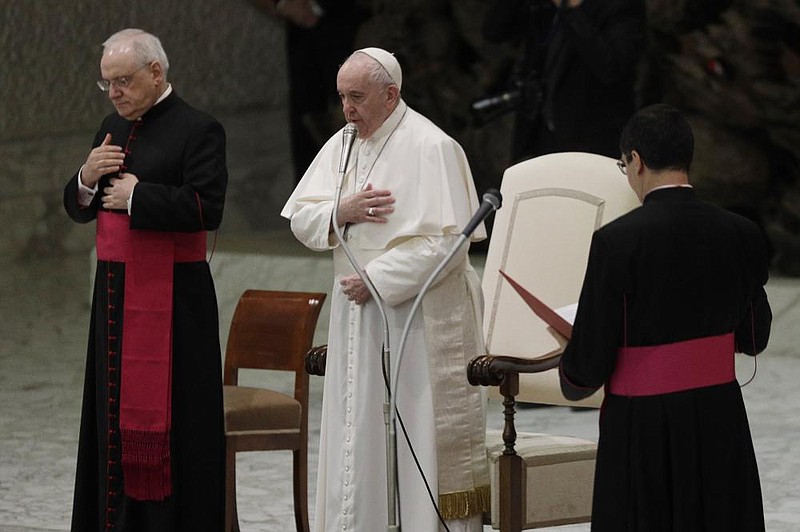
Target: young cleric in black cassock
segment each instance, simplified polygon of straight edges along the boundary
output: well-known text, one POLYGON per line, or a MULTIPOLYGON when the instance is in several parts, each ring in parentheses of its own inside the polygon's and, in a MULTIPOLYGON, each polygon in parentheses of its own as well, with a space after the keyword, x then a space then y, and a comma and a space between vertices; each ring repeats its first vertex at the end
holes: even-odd
MULTIPOLYGON (((170 452, 172 493, 162 501, 138 501, 125 494, 120 463, 119 408, 120 380, 119 353, 125 350, 125 339, 122 335, 126 263, 97 260, 84 391, 72 525, 72 532, 115 530, 129 532, 222 530, 224 515, 224 435, 217 299, 207 261, 175 262, 173 270, 170 452)), ((141 231, 193 233, 217 229, 221 221, 227 178, 224 129, 215 119, 191 107, 173 92, 133 122, 114 113, 105 118, 93 141, 96 148, 110 132, 114 144, 126 146, 125 169, 139 178, 131 203, 130 230, 141 231)), ((86 209, 78 205, 78 174, 74 175, 65 188, 64 205, 70 217, 81 224, 95 220, 102 209, 99 192, 86 209)), ((108 186, 109 174, 100 180, 99 189, 108 186)))
POLYGON ((691 187, 673 187, 649 192, 641 207, 604 226, 594 234, 572 337, 562 357, 562 388, 568 399, 584 395, 578 388, 596 389, 606 384, 606 396, 601 411, 592 521, 592 531, 764 531, 762 502, 757 467, 742 396, 737 380, 671 393, 630 397, 610 393, 608 386, 622 346, 654 346, 734 332, 736 351, 754 355, 766 347, 772 315, 763 287, 768 277, 767 252, 758 228, 748 220, 700 201, 691 187))

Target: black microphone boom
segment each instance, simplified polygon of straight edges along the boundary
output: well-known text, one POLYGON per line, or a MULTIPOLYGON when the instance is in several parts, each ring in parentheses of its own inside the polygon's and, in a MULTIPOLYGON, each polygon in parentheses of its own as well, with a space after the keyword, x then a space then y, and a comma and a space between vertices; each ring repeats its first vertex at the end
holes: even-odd
POLYGON ((352 146, 357 135, 357 129, 355 125, 349 122, 343 129, 343 141, 342 150, 340 158, 339 169, 338 171, 340 175, 344 174, 347 166, 352 146))
POLYGON ((486 219, 490 213, 500 208, 502 203, 502 197, 500 192, 496 189, 490 189, 483 195, 481 204, 479 208, 466 226, 462 233, 463 236, 468 237, 474 232, 478 225, 486 219))

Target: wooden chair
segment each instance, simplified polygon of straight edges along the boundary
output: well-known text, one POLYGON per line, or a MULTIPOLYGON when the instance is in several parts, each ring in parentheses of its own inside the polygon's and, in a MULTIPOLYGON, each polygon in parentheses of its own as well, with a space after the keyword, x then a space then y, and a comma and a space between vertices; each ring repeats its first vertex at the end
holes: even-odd
POLYGON ((309 378, 304 369, 304 357, 311 347, 319 314, 326 297, 324 293, 288 292, 256 290, 247 290, 239 299, 232 321, 227 344, 224 367, 224 397, 226 448, 226 491, 225 532, 239 532, 236 502, 236 453, 247 451, 291 450, 293 455, 293 492, 295 520, 297 532, 308 532, 307 455, 309 386, 309 378), (293 396, 263 388, 238 386, 238 369, 252 369, 290 371, 295 373, 293 396))
POLYGON ((485 303, 484 326, 487 354, 472 360, 468 368, 469 381, 474 385, 497 386, 503 399, 505 427, 495 455, 499 471, 493 491, 493 523, 504 532, 589 521, 595 443, 572 438, 556 441, 547 436, 531 434, 523 436, 526 457, 516 453, 517 435, 514 420, 516 401, 556 405, 600 406, 602 391, 579 403, 569 403, 561 393, 556 370, 565 341, 535 315, 500 271, 506 274, 553 309, 577 303, 584 276, 592 234, 596 229, 637 206, 639 202, 612 158, 585 153, 557 153, 528 160, 506 169, 501 186, 504 204, 496 216, 482 279, 485 303), (535 507, 543 491, 560 492, 564 500, 556 501, 544 511, 535 507), (563 492, 553 486, 565 473, 552 469, 561 464, 573 478, 562 486, 563 492), (551 467, 547 481, 531 479, 541 473, 543 461, 551 467), (581 487, 580 505, 563 493, 581 487))

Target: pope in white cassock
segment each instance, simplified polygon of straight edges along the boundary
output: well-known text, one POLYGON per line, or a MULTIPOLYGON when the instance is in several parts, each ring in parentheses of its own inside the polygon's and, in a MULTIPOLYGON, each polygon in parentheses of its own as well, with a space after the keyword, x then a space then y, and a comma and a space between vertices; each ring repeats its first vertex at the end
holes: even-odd
MULTIPOLYGON (((376 47, 354 52, 339 69, 337 84, 345 118, 359 129, 344 176, 337 221, 358 264, 376 288, 388 315, 393 376, 397 370, 397 441, 400 523, 404 531, 436 532, 441 526, 424 482, 410 452, 403 426, 436 502, 451 532, 481 532, 481 513, 489 509, 489 477, 484 442, 484 407, 480 388, 467 384, 466 365, 471 358, 484 353, 480 322, 482 304, 479 280, 469 262, 466 245, 456 254, 423 299, 411 325, 399 371, 395 366, 401 333, 414 300, 427 279, 451 249, 479 205, 468 163, 460 145, 422 115, 409 108, 399 96, 403 77, 394 55, 376 47)), ((379 532, 387 527, 386 447, 383 408, 385 386, 382 370, 383 327, 379 308, 345 254, 334 231, 332 218, 343 140, 338 132, 323 146, 284 207, 281 215, 291 220, 291 230, 308 248, 320 251, 333 250, 335 275, 322 410, 315 525, 317 531, 379 532)), ((487 237, 482 225, 474 232, 474 241, 487 237)))

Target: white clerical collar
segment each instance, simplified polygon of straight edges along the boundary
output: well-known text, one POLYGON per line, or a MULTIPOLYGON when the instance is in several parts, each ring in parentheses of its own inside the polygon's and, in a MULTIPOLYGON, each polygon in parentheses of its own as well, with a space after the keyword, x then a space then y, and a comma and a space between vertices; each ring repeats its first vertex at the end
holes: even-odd
POLYGON ((664 189, 673 188, 693 188, 691 184, 666 184, 668 185, 663 185, 655 187, 648 191, 645 195, 645 197, 651 193, 655 191, 664 189))
POLYGON ((157 100, 154 105, 156 105, 165 99, 170 93, 171 95, 172 89, 171 84, 168 83, 167 87, 157 100))

